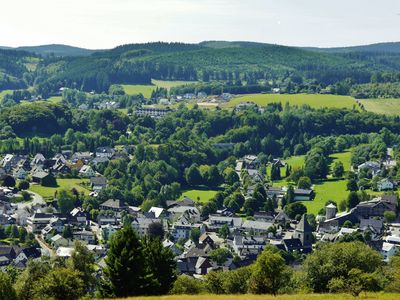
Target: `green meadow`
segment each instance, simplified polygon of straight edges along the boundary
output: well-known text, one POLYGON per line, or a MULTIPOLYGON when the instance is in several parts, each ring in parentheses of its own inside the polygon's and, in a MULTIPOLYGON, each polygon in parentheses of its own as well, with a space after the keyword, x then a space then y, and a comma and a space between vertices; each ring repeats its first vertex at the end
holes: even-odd
POLYGON ((212 199, 216 194, 218 192, 217 190, 201 189, 193 189, 191 190, 186 190, 182 192, 182 195, 180 199, 182 199, 185 197, 187 197, 195 201, 197 201, 201 203, 205 203, 212 199))
POLYGON ((31 185, 30 188, 31 191, 40 195, 44 198, 49 198, 53 197, 56 191, 63 190, 70 190, 74 188, 79 192, 82 192, 89 195, 90 191, 82 185, 89 183, 89 179, 57 179, 57 182, 58 186, 56 187, 46 187, 39 185, 31 185))
POLYGON ((393 115, 400 115, 400 99, 396 99, 393 98, 389 99, 367 99, 361 100, 359 101, 363 104, 366 111, 372 112, 380 114, 393 115))
POLYGON ((152 85, 122 85, 123 88, 126 94, 131 95, 139 94, 141 93, 146 98, 150 98, 152 93, 157 87, 161 88, 165 88, 169 90, 170 88, 193 83, 194 82, 186 81, 168 81, 156 80, 152 80, 152 85))
POLYGON ((328 95, 316 94, 249 94, 236 97, 227 103, 222 106, 231 108, 242 102, 250 101, 262 106, 272 103, 280 102, 283 106, 287 103, 293 106, 297 106, 308 105, 314 108, 347 108, 351 109, 354 107, 358 107, 356 102, 354 98, 349 96, 328 95))
MULTIPOLYGON (((328 200, 332 200, 338 203, 347 197, 349 192, 347 190, 347 180, 343 178, 341 179, 335 179, 328 175, 328 179, 314 184, 314 188, 316 195, 315 199, 311 201, 303 201, 309 213, 317 214, 321 208, 323 208, 325 204, 328 200)), ((337 161, 342 161, 346 173, 350 170, 350 165, 351 151, 346 151, 330 155, 331 166, 337 161)), ((302 156, 294 156, 284 161, 294 169, 304 167, 305 157, 303 154, 302 156)), ((281 176, 283 179, 273 182, 273 186, 287 186, 288 182, 284 179, 286 168, 281 168, 281 176)), ((267 174, 270 175, 270 166, 267 170, 267 174)))

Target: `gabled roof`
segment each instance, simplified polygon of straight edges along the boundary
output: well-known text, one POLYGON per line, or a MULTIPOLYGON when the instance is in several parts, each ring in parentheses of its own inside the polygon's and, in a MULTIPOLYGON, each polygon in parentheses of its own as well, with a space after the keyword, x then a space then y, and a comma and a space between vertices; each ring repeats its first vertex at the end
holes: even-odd
POLYGON ((312 232, 312 229, 310 225, 307 220, 307 215, 305 214, 304 213, 300 221, 296 227, 296 231, 305 232, 312 232))
POLYGON ((50 174, 44 171, 39 171, 34 173, 33 172, 32 177, 33 177, 37 178, 42 179, 48 176, 50 174))
POLYGON ((108 199, 110 200, 108 200, 101 204, 101 206, 110 208, 119 209, 126 208, 126 205, 120 200, 108 199))

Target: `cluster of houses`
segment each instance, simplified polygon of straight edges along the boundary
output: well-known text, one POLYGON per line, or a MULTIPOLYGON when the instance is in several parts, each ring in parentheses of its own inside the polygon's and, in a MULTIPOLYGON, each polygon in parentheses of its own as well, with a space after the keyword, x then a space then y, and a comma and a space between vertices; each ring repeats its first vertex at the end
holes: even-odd
MULTIPOLYGON (((335 242, 344 236, 356 233, 363 235, 368 244, 382 254, 382 259, 388 261, 400 248, 400 224, 386 224, 384 218, 387 211, 397 213, 398 198, 388 195, 375 198, 369 201, 360 203, 350 211, 338 213, 336 206, 331 203, 325 207, 325 215, 317 216, 317 225, 310 224, 306 213, 300 219, 293 220, 283 211, 278 209, 273 212, 256 211, 251 218, 244 218, 225 208, 207 216, 202 215, 202 205, 187 197, 179 201, 167 201, 165 207, 152 207, 145 211, 139 207, 129 206, 121 199, 110 199, 100 204, 98 213, 95 217, 81 207, 76 207, 66 214, 61 214, 56 207, 49 207, 44 202, 21 207, 6 200, 0 201, 0 221, 3 226, 22 225, 40 241, 41 248, 29 247, 22 249, 14 246, 0 245, 0 268, 11 264, 23 268, 28 259, 38 259, 43 255, 69 257, 73 252, 74 241, 81 241, 95 256, 100 269, 104 267, 110 238, 127 223, 142 237, 162 231, 164 247, 169 247, 174 254, 179 273, 196 277, 200 277, 215 269, 230 270, 251 264, 267 246, 272 245, 285 252, 305 254, 311 252, 316 242, 335 242), (223 261, 214 261, 214 251, 220 248, 226 249, 232 254, 223 261), (199 239, 193 238, 193 232, 199 232, 199 239)), ((261 163, 255 155, 247 155, 237 161, 235 169, 240 178, 248 174, 252 182, 243 193, 245 197, 250 196, 256 184, 265 180, 260 170, 261 163)), ((82 167, 91 165, 112 159, 117 154, 117 150, 107 147, 99 147, 94 156, 89 153, 75 153, 64 157, 67 162, 82 161, 82 167)), ((286 190, 263 185, 268 197, 279 199, 285 196, 286 190)), ((295 201, 304 201, 313 197, 313 190, 295 189, 295 201)), ((99 188, 107 183, 101 182, 100 175, 93 178, 93 190, 98 183, 99 188)), ((43 157, 37 155, 30 163, 45 165, 43 157)), ((281 160, 275 160, 274 164, 285 165, 281 160)), ((12 171, 8 166, 10 159, 6 159, 5 167, 12 171)))
POLYGON ((47 158, 43 155, 39 153, 32 158, 26 155, 12 154, 6 154, 0 161, 0 179, 3 180, 7 176, 12 177, 16 180, 25 180, 29 181, 33 184, 40 184, 45 186, 52 182, 56 176, 77 176, 81 178, 86 178, 90 179, 90 188, 97 193, 106 187, 107 183, 105 178, 95 171, 98 166, 106 163, 110 160, 123 157, 129 160, 129 149, 125 148, 99 147, 93 152, 74 152, 67 150, 57 154, 50 158, 47 158))
POLYGON ((397 181, 382 175, 384 174, 383 170, 389 170, 397 166, 397 162, 393 159, 392 155, 393 149, 388 147, 386 157, 380 161, 368 161, 357 166, 356 172, 359 174, 365 170, 372 178, 378 177, 378 180, 376 184, 376 189, 379 191, 391 191, 396 189, 398 185, 397 181))

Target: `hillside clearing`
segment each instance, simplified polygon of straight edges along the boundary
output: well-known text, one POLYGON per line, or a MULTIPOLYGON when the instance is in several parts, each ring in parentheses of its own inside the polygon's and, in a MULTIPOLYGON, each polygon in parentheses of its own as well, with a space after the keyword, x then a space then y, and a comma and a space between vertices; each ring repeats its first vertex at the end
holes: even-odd
POLYGON ((389 99, 369 99, 359 100, 364 106, 364 107, 368 112, 372 112, 380 114, 393 115, 400 115, 400 99, 396 99, 393 98, 389 99))
POLYGON ((123 88, 126 94, 131 95, 139 94, 141 93, 146 98, 150 98, 152 93, 157 87, 161 88, 165 88, 169 90, 170 88, 178 86, 190 84, 195 82, 185 81, 168 81, 156 80, 152 80, 152 85, 122 85, 123 88))
POLYGON ((316 94, 249 94, 236 97, 227 103, 222 106, 223 107, 231 108, 242 102, 250 101, 262 106, 272 103, 280 102, 283 106, 287 103, 293 106, 298 105, 296 106, 308 105, 313 108, 346 108, 351 109, 354 107, 358 107, 354 98, 349 96, 328 95, 316 94))

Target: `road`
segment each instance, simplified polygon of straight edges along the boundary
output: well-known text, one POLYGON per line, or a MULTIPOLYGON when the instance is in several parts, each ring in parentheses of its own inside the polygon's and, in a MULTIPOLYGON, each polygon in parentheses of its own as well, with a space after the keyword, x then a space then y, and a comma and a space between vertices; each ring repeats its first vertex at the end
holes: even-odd
POLYGON ((43 204, 45 205, 46 203, 43 198, 43 197, 36 193, 29 191, 32 197, 32 200, 27 202, 19 203, 18 204, 18 210, 22 210, 26 207, 31 207, 38 204, 43 204))

